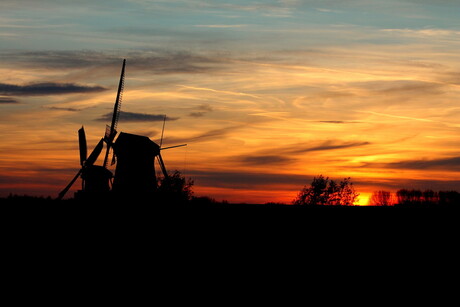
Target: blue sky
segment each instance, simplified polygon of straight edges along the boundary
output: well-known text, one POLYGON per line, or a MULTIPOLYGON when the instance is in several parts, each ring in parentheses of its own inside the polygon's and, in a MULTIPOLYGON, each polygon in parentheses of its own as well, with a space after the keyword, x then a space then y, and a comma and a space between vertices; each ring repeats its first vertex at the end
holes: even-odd
POLYGON ((302 47, 306 44, 330 45, 335 43, 353 41, 367 38, 360 35, 381 29, 442 29, 453 30, 458 29, 458 16, 460 5, 452 1, 436 1, 435 5, 428 1, 238 1, 61 1, 9 1, 2 1, 2 14, 1 32, 4 41, 0 49, 55 49, 60 50, 122 48, 148 48, 159 44, 164 48, 178 47, 189 48, 219 48, 228 47, 256 48, 261 46, 265 48, 279 48, 281 43, 286 43, 288 48, 302 47), (357 36, 333 36, 337 27, 356 32, 357 36))

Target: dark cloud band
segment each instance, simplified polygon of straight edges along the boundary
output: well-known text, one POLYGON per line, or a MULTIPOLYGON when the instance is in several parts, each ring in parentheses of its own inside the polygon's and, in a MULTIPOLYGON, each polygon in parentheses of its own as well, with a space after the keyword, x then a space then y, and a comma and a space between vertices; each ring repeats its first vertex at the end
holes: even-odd
MULTIPOLYGON (((104 72, 108 74, 118 73, 118 68, 122 60, 119 54, 115 54, 110 52, 88 51, 30 51, 20 52, 2 51, 0 54, 0 60, 4 60, 6 64, 27 68, 34 67, 55 70, 80 70, 97 69, 99 73, 104 72)), ((129 71, 153 71, 157 74, 192 73, 204 73, 221 69, 223 64, 228 64, 228 59, 219 55, 205 55, 183 51, 146 50, 144 51, 126 51, 122 58, 126 58, 129 65, 129 71)))
POLYGON ((370 163, 365 165, 364 167, 375 168, 398 169, 404 169, 421 170, 434 169, 450 171, 455 170, 460 170, 460 157, 454 157, 450 158, 439 159, 427 160, 415 160, 405 161, 390 163, 370 163))
POLYGON ((19 103, 19 101, 13 98, 7 97, 0 97, 0 104, 14 104, 19 103))
MULTIPOLYGON (((119 116, 119 120, 121 121, 130 122, 149 122, 162 121, 165 119, 165 115, 159 114, 151 114, 141 113, 127 112, 121 111, 119 116)), ((111 113, 107 113, 96 120, 101 121, 111 121, 113 114, 111 113)), ((167 122, 168 121, 173 121, 178 119, 180 118, 166 117, 167 122)))
POLYGON ((292 185, 301 187, 311 182, 311 181, 314 176, 276 173, 262 173, 240 172, 227 172, 207 171, 193 170, 187 173, 200 185, 213 186, 236 189, 256 188, 268 185, 292 185))
POLYGON ((46 83, 37 83, 25 85, 16 85, 10 84, 0 83, 0 95, 11 96, 31 96, 54 95, 68 94, 79 93, 87 93, 100 92, 106 90, 104 87, 98 86, 87 86, 70 83, 57 83, 50 82, 46 83))

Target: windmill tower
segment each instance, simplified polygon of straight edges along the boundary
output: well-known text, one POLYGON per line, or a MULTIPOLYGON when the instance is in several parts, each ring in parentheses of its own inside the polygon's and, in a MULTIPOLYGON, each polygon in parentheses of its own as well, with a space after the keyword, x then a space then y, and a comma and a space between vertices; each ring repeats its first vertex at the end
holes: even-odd
POLYGON ((169 178, 160 152, 160 146, 145 136, 138 135, 121 132, 113 146, 117 161, 113 186, 113 192, 115 196, 130 197, 146 197, 150 196, 156 191, 157 184, 154 161, 158 158, 160 168, 165 178, 169 178))
POLYGON ((116 197, 131 198, 148 197, 153 195, 157 188, 157 181, 155 167, 155 160, 157 160, 162 173, 165 179, 169 178, 161 153, 162 150, 171 149, 188 145, 184 144, 162 148, 163 136, 166 119, 165 115, 162 130, 160 145, 152 141, 148 137, 121 132, 113 146, 114 151, 117 163, 112 191, 116 197))

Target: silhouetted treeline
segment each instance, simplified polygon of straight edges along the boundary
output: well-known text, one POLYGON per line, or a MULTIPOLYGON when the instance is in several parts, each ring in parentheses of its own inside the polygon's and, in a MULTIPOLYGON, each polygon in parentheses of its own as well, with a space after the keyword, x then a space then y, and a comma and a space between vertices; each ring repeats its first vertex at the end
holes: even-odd
POLYGON ((144 199, 136 197, 132 199, 118 199, 109 198, 105 201, 98 200, 97 202, 86 199, 80 199, 70 198, 59 200, 48 197, 10 194, 8 197, 0 197, 0 205, 21 205, 32 206, 36 205, 38 206, 45 205, 43 206, 64 205, 71 205, 92 207, 123 206, 150 205, 157 205, 161 207, 180 205, 193 207, 194 206, 224 206, 233 205, 225 201, 218 201, 212 198, 204 196, 196 197, 195 195, 185 199, 183 194, 177 194, 169 198, 165 198, 163 193, 159 199, 144 198, 144 199))
POLYGON ((25 195, 10 194, 9 196, 4 198, 0 198, 0 204, 38 204, 36 205, 45 204, 49 204, 56 203, 58 202, 50 197, 51 196, 45 197, 41 197, 25 195))
POLYGON ((369 205, 376 206, 414 207, 460 207, 460 193, 456 191, 440 191, 438 192, 431 190, 401 189, 394 193, 387 191, 380 191, 374 192, 370 200, 369 205))

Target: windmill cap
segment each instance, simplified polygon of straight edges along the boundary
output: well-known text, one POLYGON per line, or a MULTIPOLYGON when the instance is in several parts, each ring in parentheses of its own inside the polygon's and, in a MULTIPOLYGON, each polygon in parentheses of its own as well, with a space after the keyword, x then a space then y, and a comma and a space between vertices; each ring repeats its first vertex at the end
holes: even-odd
POLYGON ((121 132, 118 137, 114 145, 114 151, 117 156, 142 156, 146 155, 151 156, 155 156, 159 154, 160 150, 159 145, 149 139, 148 137, 144 136, 127 133, 121 132))

